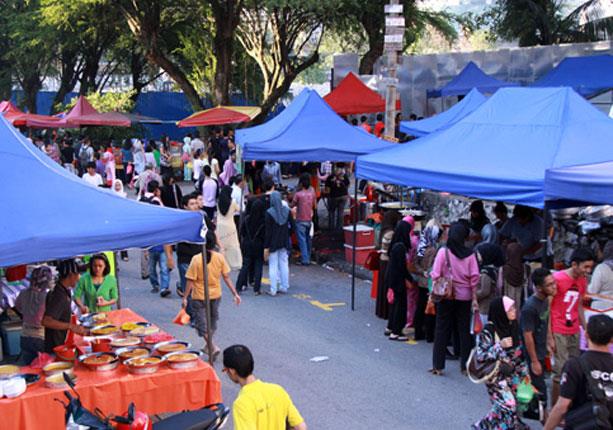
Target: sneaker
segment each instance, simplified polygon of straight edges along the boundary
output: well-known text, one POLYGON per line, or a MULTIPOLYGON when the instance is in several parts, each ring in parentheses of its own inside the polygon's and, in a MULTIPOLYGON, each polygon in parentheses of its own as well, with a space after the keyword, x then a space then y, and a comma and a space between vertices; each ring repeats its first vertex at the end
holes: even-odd
POLYGON ((389 337, 390 340, 405 342, 409 340, 407 336, 391 334, 389 337))
POLYGON ((160 291, 159 287, 152 287, 151 292, 152 293, 158 293, 160 291))
POLYGON ((274 297, 278 294, 275 292, 269 292, 271 291, 267 292, 268 295, 274 297))
POLYGON ((165 290, 161 291, 160 296, 164 298, 169 296, 171 293, 172 292, 168 289, 163 289, 165 290))
POLYGON ((141 279, 144 280, 149 279, 149 275, 141 275, 141 279))
POLYGON ((286 294, 289 292, 286 290, 280 290, 282 289, 278 290, 278 293, 281 294, 286 294))
POLYGON ((386 336, 390 336, 391 332, 392 334, 391 330, 386 328, 384 332, 385 337, 386 336))

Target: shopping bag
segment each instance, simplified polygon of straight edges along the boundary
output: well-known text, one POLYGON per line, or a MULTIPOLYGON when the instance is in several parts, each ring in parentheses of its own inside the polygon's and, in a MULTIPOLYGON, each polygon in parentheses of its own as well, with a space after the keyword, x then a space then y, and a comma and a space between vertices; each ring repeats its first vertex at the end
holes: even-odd
POLYGON ((471 322, 471 329, 470 331, 472 335, 476 335, 480 333, 483 329, 483 323, 480 315, 478 311, 473 311, 471 322))
POLYGON ((432 316, 436 315, 436 308, 435 304, 430 297, 429 297, 425 310, 425 314, 428 315, 432 315, 432 316))
POLYGON ((190 317, 185 310, 182 307, 176 316, 173 321, 173 323, 180 325, 185 325, 189 324, 190 320, 190 317))

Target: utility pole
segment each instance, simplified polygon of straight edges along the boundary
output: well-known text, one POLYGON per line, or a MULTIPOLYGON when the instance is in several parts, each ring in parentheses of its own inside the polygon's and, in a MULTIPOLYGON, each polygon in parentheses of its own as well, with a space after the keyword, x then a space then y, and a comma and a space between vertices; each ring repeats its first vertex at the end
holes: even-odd
POLYGON ((405 20, 403 14, 403 6, 399 0, 390 0, 390 4, 385 5, 386 22, 385 31, 385 40, 384 51, 385 49, 388 76, 385 80, 386 84, 386 105, 385 126, 384 139, 396 142, 395 133, 396 102, 398 97, 397 92, 397 76, 398 56, 402 52, 405 28, 405 20))

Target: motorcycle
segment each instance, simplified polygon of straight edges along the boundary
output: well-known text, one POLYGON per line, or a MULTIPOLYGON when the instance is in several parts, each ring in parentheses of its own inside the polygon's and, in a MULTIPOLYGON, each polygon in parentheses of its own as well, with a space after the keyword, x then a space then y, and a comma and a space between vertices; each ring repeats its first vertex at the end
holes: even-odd
POLYGON ((92 413, 82 405, 79 393, 75 390, 75 383, 67 373, 62 374, 71 391, 65 390, 64 395, 68 402, 58 399, 54 399, 63 405, 65 409, 65 421, 67 430, 182 430, 216 430, 224 427, 229 417, 230 409, 221 403, 213 404, 195 411, 187 411, 176 414, 154 423, 146 413, 136 410, 134 403, 129 404, 128 410, 124 416, 105 415, 97 407, 92 413))

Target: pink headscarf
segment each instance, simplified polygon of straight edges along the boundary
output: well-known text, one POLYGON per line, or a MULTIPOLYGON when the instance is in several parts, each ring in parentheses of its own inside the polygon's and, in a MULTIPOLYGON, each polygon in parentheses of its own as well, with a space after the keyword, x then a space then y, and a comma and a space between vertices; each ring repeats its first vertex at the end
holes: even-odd
POLYGON ((419 244, 419 236, 415 232, 415 219, 411 216, 406 216, 401 220, 411 226, 411 233, 410 231, 411 239, 411 248, 408 253, 407 260, 409 262, 414 262, 417 251, 419 244))
POLYGON ((505 312, 507 312, 514 306, 515 302, 514 300, 506 296, 503 296, 502 301, 505 312))
POLYGON ((222 181, 223 185, 230 185, 230 181, 232 177, 234 177, 237 173, 231 158, 228 158, 224 163, 223 168, 223 172, 219 175, 219 179, 222 181))

